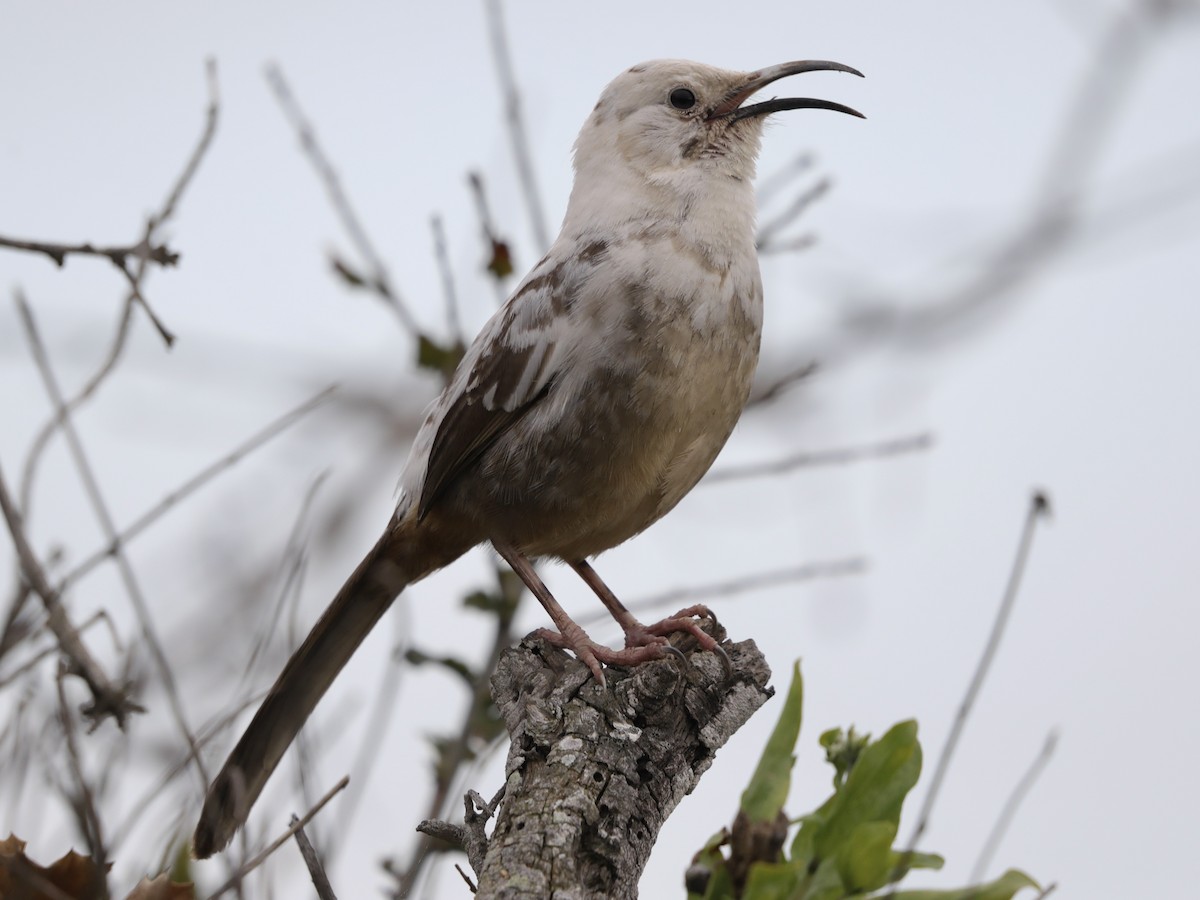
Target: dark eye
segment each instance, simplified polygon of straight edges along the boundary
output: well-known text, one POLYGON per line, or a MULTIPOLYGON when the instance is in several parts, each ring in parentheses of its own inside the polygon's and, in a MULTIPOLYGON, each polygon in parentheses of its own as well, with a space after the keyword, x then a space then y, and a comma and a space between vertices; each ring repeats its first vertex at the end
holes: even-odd
POLYGON ((675 109, 682 110, 691 109, 696 103, 696 96, 690 89, 683 87, 679 87, 672 90, 669 96, 669 102, 675 109))

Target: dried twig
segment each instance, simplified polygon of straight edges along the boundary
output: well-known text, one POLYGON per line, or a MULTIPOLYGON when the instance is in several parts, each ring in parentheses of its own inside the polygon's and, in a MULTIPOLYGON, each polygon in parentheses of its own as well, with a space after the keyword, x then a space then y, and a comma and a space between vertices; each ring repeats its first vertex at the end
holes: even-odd
POLYGON ((110 856, 104 840, 100 816, 97 810, 93 789, 84 775, 73 720, 67 702, 63 681, 67 670, 60 668, 56 682, 58 701, 58 717, 66 748, 66 754, 74 787, 74 795, 69 797, 69 802, 75 810, 81 832, 84 836, 93 865, 92 871, 97 883, 89 885, 88 895, 107 898, 108 892, 105 880, 110 856))
MULTIPOLYGON (((334 210, 356 251, 367 266, 369 273, 363 284, 380 297, 394 312, 404 328, 416 339, 422 336, 421 330, 406 304, 392 285, 386 268, 363 226, 342 185, 336 170, 318 141, 312 125, 306 117, 279 66, 271 63, 266 67, 265 77, 282 111, 299 139, 302 150, 316 171, 334 210)), ((335 260, 335 267, 341 264, 344 275, 350 273, 347 267, 335 260)))
POLYGON ((928 450, 933 444, 932 433, 925 432, 919 434, 890 439, 876 443, 818 451, 802 452, 769 462, 728 467, 712 472, 700 484, 708 485, 736 480, 780 475, 802 468, 830 465, 843 465, 870 459, 878 459, 928 450))
POLYGON ((466 339, 462 326, 454 277, 450 264, 445 233, 441 217, 435 214, 430 221, 433 236, 435 257, 442 282, 448 327, 452 341, 459 347, 465 347, 466 339))
POLYGON ((298 821, 293 817, 292 823, 282 835, 261 852, 245 863, 225 882, 209 895, 207 900, 213 900, 240 885, 247 875, 259 866, 278 849, 290 840, 296 833, 310 822, 349 782, 348 774, 340 780, 298 821))
POLYGON ((948 734, 932 776, 905 853, 906 856, 914 852, 927 827, 931 814, 958 743, 994 658, 1016 600, 1038 522, 1051 511, 1046 494, 1039 491, 1032 495, 1021 534, 1016 554, 1002 600, 986 644, 948 734))
POLYGON ((0 247, 7 247, 12 249, 44 254, 62 268, 69 255, 94 256, 108 258, 118 269, 125 269, 128 258, 143 259, 164 267, 177 266, 179 259, 179 253, 171 250, 166 244, 150 245, 144 240, 135 244, 120 246, 97 246, 90 243, 66 244, 15 239, 0 236, 0 247))
MULTIPOLYGON (((776 237, 782 230, 802 216, 810 206, 828 194, 832 186, 831 179, 823 178, 797 195, 784 211, 762 225, 759 229, 756 240, 756 246, 760 253, 776 252, 781 245, 776 237)), ((813 239, 809 238, 806 242, 811 243, 813 239)))
POLYGON ((747 404, 747 411, 753 407, 764 405, 776 399, 796 384, 811 377, 818 369, 818 364, 811 361, 777 378, 762 389, 754 391, 747 404))
POLYGON ((504 25, 500 0, 486 0, 485 5, 493 59, 501 88, 506 116, 506 123, 518 176, 534 237, 540 252, 544 252, 550 247, 551 239, 542 204, 526 128, 521 111, 521 97, 516 82, 508 40, 504 25))
MULTIPOLYGON (((48 657, 62 650, 58 645, 52 645, 35 654, 31 658, 20 664, 8 674, 0 676, 0 690, 8 686, 38 665, 48 657)), ((107 620, 107 615, 102 611, 98 611, 80 625, 76 631, 80 637, 94 625, 101 621, 107 620)))
POLYGON ((294 837, 307 867, 319 900, 337 900, 322 863, 316 851, 309 840, 298 818, 293 813, 288 825, 296 827, 294 837))
POLYGON ((1057 745, 1058 735, 1057 730, 1052 730, 1048 735, 1039 754, 1016 785, 1009 796, 985 842, 973 867, 969 882, 973 884, 981 882, 996 850, 1012 822, 1021 804, 1032 788, 1052 757, 1057 745))
POLYGON ((92 695, 92 702, 83 712, 96 724, 109 714, 115 718, 119 727, 123 728, 128 715, 145 710, 127 697, 128 685, 114 686, 90 654, 62 606, 59 595, 51 586, 25 534, 20 514, 12 500, 0 470, 0 507, 12 538, 24 579, 42 600, 47 612, 47 625, 57 640, 59 649, 70 662, 72 674, 76 674, 86 682, 92 695))
POLYGON ((182 501, 198 490, 218 475, 231 468, 247 456, 289 428, 328 399, 337 388, 331 385, 303 403, 268 424, 225 455, 209 465, 165 496, 152 507, 138 517, 104 546, 82 561, 63 577, 58 588, 64 590, 75 583, 102 562, 112 557, 131 540, 139 535, 182 501))
POLYGON ((148 605, 128 558, 117 542, 117 530, 94 471, 88 459, 79 436, 65 407, 65 402, 30 308, 19 292, 16 300, 22 323, 38 369, 61 424, 62 431, 96 517, 107 541, 117 547, 114 554, 119 574, 138 618, 144 640, 157 667, 175 721, 190 750, 203 791, 207 790, 209 778, 192 732, 188 725, 174 676, 153 626, 148 605))
MULTIPOLYGON (((673 589, 652 596, 633 600, 625 605, 631 612, 641 613, 685 602, 689 604, 715 597, 727 598, 754 591, 787 584, 822 578, 863 574, 867 567, 867 561, 859 556, 844 559, 814 563, 748 574, 735 579, 707 584, 673 589)), ((576 621, 581 625, 610 619, 607 610, 576 616, 576 621)))

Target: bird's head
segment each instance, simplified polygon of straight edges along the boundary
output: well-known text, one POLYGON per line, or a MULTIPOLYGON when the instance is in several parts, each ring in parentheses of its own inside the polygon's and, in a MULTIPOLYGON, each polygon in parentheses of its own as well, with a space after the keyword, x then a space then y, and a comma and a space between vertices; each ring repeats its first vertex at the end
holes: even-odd
POLYGON ((862 75, 856 69, 830 61, 798 61, 772 66, 750 73, 725 70, 684 60, 658 60, 635 65, 609 83, 583 128, 575 145, 575 163, 578 174, 608 167, 616 161, 652 183, 695 169, 717 170, 728 176, 749 181, 753 177, 765 116, 786 109, 815 108, 833 110, 861 117, 861 113, 837 103, 809 98, 781 98, 750 104, 744 102, 761 89, 786 76, 814 71, 833 70, 862 75))

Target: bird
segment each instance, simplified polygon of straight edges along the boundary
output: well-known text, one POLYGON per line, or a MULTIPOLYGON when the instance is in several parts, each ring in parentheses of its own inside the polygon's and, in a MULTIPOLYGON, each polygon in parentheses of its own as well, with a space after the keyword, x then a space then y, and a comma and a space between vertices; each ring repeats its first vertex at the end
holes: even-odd
POLYGON ((574 182, 558 238, 478 334, 422 422, 401 475, 398 502, 386 528, 287 663, 207 793, 193 838, 194 856, 205 859, 227 846, 294 738, 344 665, 404 588, 488 542, 538 598, 556 628, 536 633, 579 657, 603 687, 603 666, 633 666, 671 653, 667 634, 690 631, 708 651, 718 646, 696 623, 709 610, 696 605, 653 625, 640 624, 599 577, 588 560, 640 533, 673 509, 707 472, 742 414, 757 366, 763 315, 763 294, 756 249, 753 181, 767 115, 787 110, 817 108, 863 117, 847 105, 811 98, 778 98, 747 104, 749 97, 784 77, 816 71, 861 72, 830 60, 797 60, 744 73, 684 60, 656 60, 632 66, 606 86, 574 142, 574 182), (536 559, 563 560, 596 594, 626 633, 620 650, 596 643, 562 609, 533 567, 536 559))

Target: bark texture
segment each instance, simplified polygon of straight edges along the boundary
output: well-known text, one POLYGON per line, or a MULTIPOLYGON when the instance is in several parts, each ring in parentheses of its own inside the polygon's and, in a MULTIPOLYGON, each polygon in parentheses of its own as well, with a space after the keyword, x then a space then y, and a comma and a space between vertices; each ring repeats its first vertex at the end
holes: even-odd
MULTIPOLYGON (((669 659, 642 665, 628 671, 608 670, 608 688, 600 688, 580 662, 535 637, 504 654, 492 679, 493 694, 512 739, 506 770, 506 791, 481 869, 477 898, 580 900, 631 900, 660 828, 682 798, 693 790, 721 746, 771 696, 769 667, 753 642, 722 643, 733 665, 729 676, 716 654, 699 651, 691 637, 678 644, 688 662, 669 659)), ((725 636, 715 623, 705 623, 719 641, 725 636)), ((680 860, 681 880, 687 862, 680 860)))

